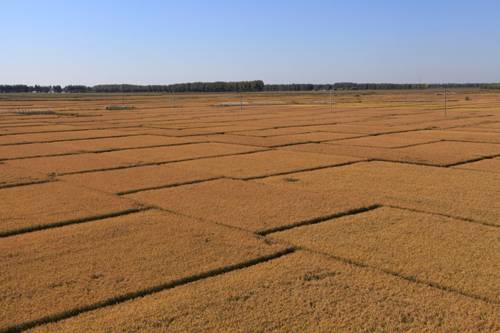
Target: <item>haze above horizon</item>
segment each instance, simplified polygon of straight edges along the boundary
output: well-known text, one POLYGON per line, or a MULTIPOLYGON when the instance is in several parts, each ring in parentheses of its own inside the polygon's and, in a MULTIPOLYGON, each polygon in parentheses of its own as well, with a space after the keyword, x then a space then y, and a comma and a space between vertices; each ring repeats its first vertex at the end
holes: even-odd
POLYGON ((401 83, 480 82, 500 82, 500 2, 487 0, 469 1, 419 1, 414 3, 399 1, 283 1, 203 1, 197 0, 175 1, 101 1, 72 2, 57 0, 44 2, 28 0, 23 2, 3 1, 0 13, 0 28, 2 39, 2 51, 0 55, 0 84, 80 84, 91 85, 109 83, 154 84, 200 81, 235 81, 261 79, 268 83, 388 82, 401 83))

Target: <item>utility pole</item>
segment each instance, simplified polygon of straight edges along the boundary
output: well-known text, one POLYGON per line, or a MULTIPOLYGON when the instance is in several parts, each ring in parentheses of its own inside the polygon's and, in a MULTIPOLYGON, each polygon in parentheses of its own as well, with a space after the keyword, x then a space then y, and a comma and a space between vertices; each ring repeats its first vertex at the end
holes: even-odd
POLYGON ((444 112, 446 118, 447 115, 447 88, 445 85, 444 90, 444 112))
POLYGON ((334 112, 334 88, 330 89, 330 108, 331 112, 334 112))

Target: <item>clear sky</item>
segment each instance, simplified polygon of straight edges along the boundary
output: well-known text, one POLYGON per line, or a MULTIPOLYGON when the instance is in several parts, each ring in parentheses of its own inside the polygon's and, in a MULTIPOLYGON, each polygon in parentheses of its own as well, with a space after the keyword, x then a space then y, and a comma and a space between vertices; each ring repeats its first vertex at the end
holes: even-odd
POLYGON ((363 82, 500 82, 500 0, 329 0, 226 0, 148 0, 139 1, 113 0, 60 1, 56 0, 0 0, 0 84, 86 84, 113 83, 166 84, 176 82, 261 79, 268 83, 323 83, 343 81, 363 82))

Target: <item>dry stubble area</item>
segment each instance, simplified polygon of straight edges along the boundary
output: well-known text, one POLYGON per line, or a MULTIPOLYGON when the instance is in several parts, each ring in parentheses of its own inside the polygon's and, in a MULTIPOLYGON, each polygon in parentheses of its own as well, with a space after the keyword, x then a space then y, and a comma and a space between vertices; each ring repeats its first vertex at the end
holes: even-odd
POLYGON ((449 95, 447 116, 443 111, 443 94, 438 90, 337 92, 333 108, 328 93, 244 93, 245 106, 240 111, 237 94, 219 94, 131 95, 0 95, 0 332, 34 331, 47 332, 195 331, 364 332, 498 332, 500 326, 500 92, 484 90, 452 90, 449 95), (106 106, 124 104, 134 109, 107 111, 106 106))

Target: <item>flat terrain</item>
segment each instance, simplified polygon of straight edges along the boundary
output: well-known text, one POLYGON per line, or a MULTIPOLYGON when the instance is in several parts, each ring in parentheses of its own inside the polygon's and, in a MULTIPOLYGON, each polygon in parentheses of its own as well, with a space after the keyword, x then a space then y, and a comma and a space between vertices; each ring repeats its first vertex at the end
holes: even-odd
POLYGON ((446 115, 442 91, 337 91, 332 107, 329 92, 297 93, 243 93, 244 106, 240 110, 238 94, 128 94, 34 94, 0 95, 0 328, 0 332, 31 330, 38 332, 118 332, 123 331, 230 332, 500 332, 500 90, 449 90, 446 115), (105 110, 110 105, 134 106, 129 110, 105 110))

